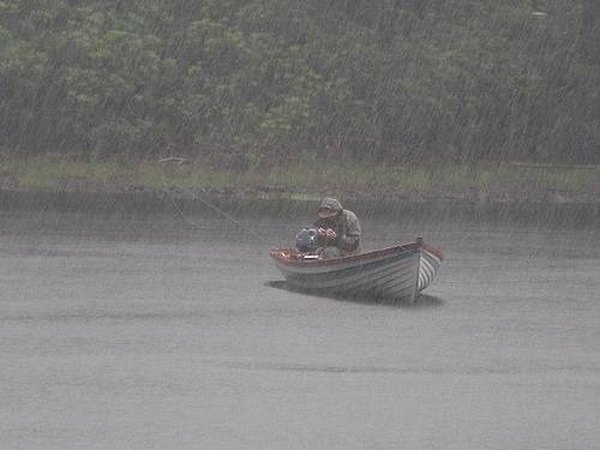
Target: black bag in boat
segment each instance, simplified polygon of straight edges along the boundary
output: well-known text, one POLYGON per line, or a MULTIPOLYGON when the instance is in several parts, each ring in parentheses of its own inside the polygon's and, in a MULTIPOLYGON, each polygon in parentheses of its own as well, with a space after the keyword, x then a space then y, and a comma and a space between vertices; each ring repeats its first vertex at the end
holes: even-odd
POLYGON ((296 236, 296 248, 302 253, 315 251, 318 247, 318 234, 316 228, 312 227, 304 227, 296 236))

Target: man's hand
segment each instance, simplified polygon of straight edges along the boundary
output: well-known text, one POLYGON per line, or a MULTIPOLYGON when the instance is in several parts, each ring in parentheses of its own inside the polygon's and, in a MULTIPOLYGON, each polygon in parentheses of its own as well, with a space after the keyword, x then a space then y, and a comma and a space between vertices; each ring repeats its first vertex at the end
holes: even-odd
POLYGON ((317 230, 319 236, 323 236, 324 237, 328 240, 334 240, 337 236, 336 232, 335 231, 331 229, 320 228, 317 230))

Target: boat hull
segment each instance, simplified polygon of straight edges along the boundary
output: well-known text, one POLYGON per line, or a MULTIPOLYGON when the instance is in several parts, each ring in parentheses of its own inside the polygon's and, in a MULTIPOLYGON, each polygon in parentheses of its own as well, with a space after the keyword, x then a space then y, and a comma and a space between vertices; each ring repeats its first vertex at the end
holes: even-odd
POLYGON ((413 302, 418 293, 431 284, 437 275, 443 256, 440 250, 425 245, 421 238, 417 241, 393 247, 335 259, 304 259, 303 255, 291 249, 273 249, 270 254, 289 285, 293 288, 309 292, 323 295, 395 299, 413 302))

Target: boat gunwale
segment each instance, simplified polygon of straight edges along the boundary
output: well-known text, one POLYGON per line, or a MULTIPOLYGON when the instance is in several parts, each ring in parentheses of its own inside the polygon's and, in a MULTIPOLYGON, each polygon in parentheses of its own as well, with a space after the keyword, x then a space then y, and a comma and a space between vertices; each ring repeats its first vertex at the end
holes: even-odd
POLYGON ((270 251, 270 255, 277 263, 291 267, 307 267, 336 266, 356 262, 361 262, 391 255, 405 251, 411 251, 420 248, 434 255, 442 261, 444 258, 442 251, 423 242, 419 238, 418 240, 390 247, 342 257, 329 259, 316 259, 312 260, 285 258, 280 255, 284 251, 293 251, 293 249, 275 248, 270 251))

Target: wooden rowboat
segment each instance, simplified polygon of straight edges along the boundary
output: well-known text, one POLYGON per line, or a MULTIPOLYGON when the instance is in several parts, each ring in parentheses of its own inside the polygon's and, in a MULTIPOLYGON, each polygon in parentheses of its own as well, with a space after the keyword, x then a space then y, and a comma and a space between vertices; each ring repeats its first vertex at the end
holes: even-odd
POLYGON ((366 252, 356 255, 330 259, 318 259, 313 256, 300 253, 294 249, 272 249, 270 255, 285 278, 288 285, 292 288, 321 295, 346 296, 350 297, 392 299, 413 302, 418 294, 432 283, 438 272, 444 256, 441 251, 424 243, 423 238, 417 238, 415 241, 379 250, 366 252))

